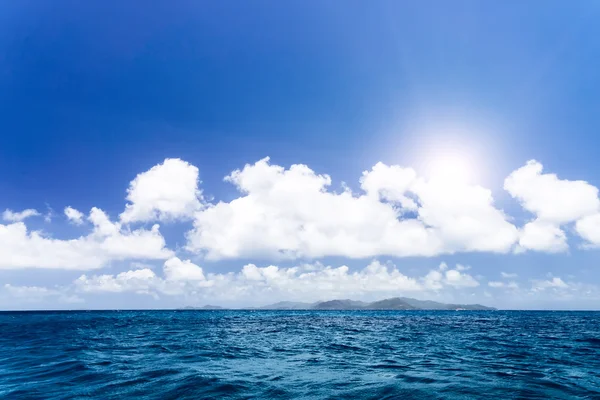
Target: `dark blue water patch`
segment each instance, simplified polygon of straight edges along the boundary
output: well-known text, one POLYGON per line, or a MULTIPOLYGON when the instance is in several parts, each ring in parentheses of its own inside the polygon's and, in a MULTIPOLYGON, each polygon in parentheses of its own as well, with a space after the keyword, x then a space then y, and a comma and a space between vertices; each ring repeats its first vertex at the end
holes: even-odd
POLYGON ((299 398, 326 399, 348 398, 359 399, 469 399, 473 398, 536 399, 600 398, 600 312, 408 311, 183 311, 12 312, 0 313, 0 398, 31 399, 131 398, 170 399, 228 398, 291 399, 299 398))

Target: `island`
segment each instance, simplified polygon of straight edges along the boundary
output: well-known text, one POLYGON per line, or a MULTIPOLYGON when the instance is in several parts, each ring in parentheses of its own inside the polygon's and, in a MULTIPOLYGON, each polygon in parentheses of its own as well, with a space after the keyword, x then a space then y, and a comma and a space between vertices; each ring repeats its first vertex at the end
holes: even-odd
MULTIPOLYGON (((338 299, 314 302, 315 303, 283 301, 260 307, 242 307, 237 309, 266 310, 457 310, 496 310, 496 308, 486 306, 478 304, 460 304, 444 303, 428 300, 421 300, 405 297, 395 297, 372 302, 367 302, 345 299, 338 299)), ((198 307, 190 306, 183 308, 187 310, 225 310, 229 308, 209 305, 198 307)))

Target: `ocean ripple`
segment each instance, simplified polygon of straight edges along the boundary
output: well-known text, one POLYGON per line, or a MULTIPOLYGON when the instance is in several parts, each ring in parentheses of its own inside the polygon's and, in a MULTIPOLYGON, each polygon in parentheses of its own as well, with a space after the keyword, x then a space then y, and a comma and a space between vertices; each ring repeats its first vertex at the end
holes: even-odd
POLYGON ((431 399, 500 398, 505 399, 600 398, 600 312, 441 311, 223 311, 173 310, 164 311, 1 312, 0 317, 0 397, 20 399, 143 398, 153 399, 244 398, 382 399, 413 398, 431 399))

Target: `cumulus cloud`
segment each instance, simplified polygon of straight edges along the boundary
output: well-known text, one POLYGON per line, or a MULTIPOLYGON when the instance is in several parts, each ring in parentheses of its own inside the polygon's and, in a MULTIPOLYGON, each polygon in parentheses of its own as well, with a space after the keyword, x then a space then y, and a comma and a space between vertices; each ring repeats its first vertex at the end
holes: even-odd
POLYGON ((396 165, 390 167, 380 162, 373 167, 371 171, 364 171, 360 180, 360 185, 366 194, 383 201, 389 201, 400 204, 402 209, 411 210, 416 210, 418 207, 415 201, 408 196, 408 191, 413 182, 417 179, 417 173, 411 168, 403 168, 396 165))
POLYGON ((283 268, 272 266, 260 268, 253 264, 245 265, 241 272, 233 281, 242 286, 248 285, 249 282, 267 292, 274 291, 280 293, 283 297, 302 298, 329 298, 359 296, 369 293, 413 292, 423 290, 421 283, 415 278, 408 277, 392 266, 384 265, 377 261, 374 261, 361 270, 353 272, 346 266, 334 267, 317 265, 307 269, 299 267, 283 268))
POLYGON ((176 295, 186 294, 190 288, 198 288, 212 285, 212 282, 206 280, 202 268, 187 260, 183 261, 176 257, 172 257, 165 262, 163 268, 163 277, 158 276, 151 268, 141 268, 124 272, 114 275, 107 274, 90 276, 86 275, 80 276, 73 284, 78 291, 95 293, 110 292, 120 293, 125 292, 130 292, 155 295, 161 294, 176 295))
POLYGON ((14 286, 10 284, 5 284, 3 288, 4 290, 14 297, 23 298, 35 298, 46 297, 60 293, 55 290, 49 289, 44 287, 30 286, 14 286))
POLYGON ((58 288, 54 289, 36 286, 17 286, 9 284, 5 284, 0 291, 0 298, 5 298, 9 300, 11 305, 18 303, 34 303, 51 300, 55 300, 61 303, 80 303, 84 300, 74 294, 68 294, 64 288, 58 288))
POLYGON ((168 259, 173 253, 165 247, 165 241, 159 231, 159 226, 155 225, 149 230, 145 229, 129 230, 123 228, 120 223, 111 222, 106 214, 98 208, 93 208, 88 218, 93 226, 92 232, 86 236, 82 236, 76 239, 66 240, 53 238, 40 231, 29 231, 23 221, 7 225, 0 224, 0 269, 33 268, 47 268, 81 270, 99 268, 112 261, 132 259, 168 259))
MULTIPOLYGON (((7 209, 2 215, 12 223, 0 226, 0 268, 46 268, 85 269, 99 268, 113 261, 169 259, 175 253, 166 247, 158 225, 132 230, 130 223, 192 219, 193 227, 186 235, 186 250, 203 255, 209 260, 242 258, 277 259, 316 259, 329 256, 356 258, 427 256, 465 252, 490 252, 505 253, 514 250, 563 251, 568 248, 565 224, 574 223, 574 231, 592 245, 600 245, 600 218, 598 190, 587 182, 562 180, 553 174, 545 174, 540 163, 532 160, 506 177, 504 187, 535 217, 519 229, 510 222, 511 218, 495 206, 491 191, 482 187, 451 179, 424 179, 411 168, 378 163, 360 176, 358 193, 344 186, 338 191, 332 190, 332 178, 300 164, 286 168, 272 164, 266 158, 234 171, 224 179, 240 192, 233 200, 210 204, 203 199, 196 167, 179 159, 169 159, 138 175, 128 186, 126 208, 115 223, 99 208, 93 208, 88 216, 70 206, 63 210, 70 223, 82 224, 86 219, 91 222, 91 233, 74 239, 60 239, 43 232, 29 230, 22 219, 39 214, 33 209, 16 212, 7 209)), ((200 274, 183 260, 178 266, 173 263, 173 274, 200 274)), ((466 284, 461 275, 445 275, 443 279, 457 285, 466 284)))
POLYGON ((163 163, 155 166, 149 170, 140 174, 131 182, 127 192, 128 204, 120 217, 122 222, 126 223, 156 221, 166 221, 188 219, 192 217, 194 212, 201 208, 201 192, 198 188, 198 179, 199 173, 198 168, 180 159, 166 159, 163 163))
MULTIPOLYGON (((153 220, 170 220, 188 218, 201 204, 201 193, 198 189, 198 168, 178 159, 167 159, 162 163, 139 175, 131 182, 127 197, 129 202, 121 216, 121 222, 112 222, 100 208, 93 207, 87 219, 93 224, 92 233, 73 239, 59 239, 41 231, 29 231, 23 220, 29 216, 40 215, 36 210, 30 209, 17 213, 7 209, 3 214, 4 219, 14 223, 4 225, 0 224, 0 269, 35 268, 75 269, 84 270, 99 268, 113 261, 166 259, 172 256, 173 252, 166 248, 165 240, 159 231, 159 226, 155 225, 148 229, 143 228, 132 230, 124 224, 132 222, 145 222, 153 220)), ((80 225, 84 222, 85 214, 67 205, 63 212, 70 222, 80 225)), ((52 213, 49 207, 48 219, 52 213)))
POLYGON ((156 287, 159 279, 151 269, 139 269, 130 271, 123 272, 116 275, 112 275, 106 274, 89 277, 85 275, 80 276, 74 283, 77 288, 84 292, 114 292, 114 293, 131 291, 138 293, 148 293, 156 287))
POLYGON ((567 240, 565 232, 553 223, 538 219, 532 222, 527 223, 522 229, 519 241, 519 245, 524 249, 549 252, 553 253, 560 252, 567 250, 568 248, 567 240))
POLYGON ((517 238, 517 230, 507 219, 503 212, 494 207, 491 192, 479 186, 448 182, 426 180, 418 177, 412 169, 378 163, 372 170, 364 172, 360 181, 362 194, 354 194, 347 188, 338 193, 330 190, 331 178, 327 175, 319 175, 305 165, 293 165, 288 169, 272 164, 267 157, 230 174, 224 179, 237 188, 241 196, 229 202, 222 202, 209 206, 195 214, 194 229, 188 233, 188 250, 205 253, 209 259, 248 257, 281 258, 317 258, 327 256, 339 256, 361 258, 385 255, 402 257, 407 256, 430 256, 439 254, 472 251, 508 252, 517 238))
POLYGON ((185 260, 183 261, 176 257, 173 257, 165 262, 164 269, 165 279, 171 281, 203 281, 206 279, 203 272, 202 268, 193 263, 189 260, 185 260))
POLYGON ((518 277, 518 274, 514 273, 501 272, 501 276, 504 278, 514 278, 518 277))
POLYGON ((480 285, 473 277, 443 264, 423 277, 410 277, 399 271, 395 266, 381 263, 375 260, 362 269, 353 271, 344 265, 337 267, 325 266, 318 263, 286 268, 272 265, 258 268, 255 264, 247 264, 237 273, 205 274, 201 268, 190 261, 183 261, 175 257, 166 261, 163 267, 162 277, 147 269, 134 270, 114 275, 82 276, 75 281, 75 287, 81 292, 130 292, 150 294, 156 296, 163 294, 197 298, 209 300, 234 301, 240 303, 264 303, 282 300, 309 301, 338 298, 379 298, 420 293, 437 292, 445 288, 456 289, 471 288, 480 285))
POLYGON ((532 291, 542 291, 548 289, 566 289, 570 286, 559 277, 552 277, 551 279, 545 280, 534 280, 532 283, 532 291))
POLYGON ((85 215, 81 212, 76 209, 69 206, 67 206, 64 210, 64 214, 65 214, 68 220, 74 224, 79 225, 83 224, 85 215))
POLYGON ((589 243, 590 246, 600 246, 600 213, 586 216, 577 221, 575 225, 576 232, 589 243))
POLYGON ((15 212, 7 208, 2 215, 4 221, 11 222, 19 222, 23 221, 28 218, 41 215, 37 210, 33 209, 26 209, 20 212, 15 212))
POLYGON ((507 282, 497 281, 490 281, 489 283, 488 281, 488 286, 494 288, 503 288, 514 289, 518 289, 519 285, 515 282, 513 281, 506 283, 507 282))
POLYGON ((471 276, 467 274, 461 272, 457 270, 449 270, 445 272, 445 283, 448 285, 458 287, 474 287, 479 286, 479 283, 471 276))
POLYGON ((432 290, 440 290, 446 286, 448 286, 460 288, 475 287, 479 286, 479 282, 475 278, 468 274, 464 273, 465 267, 457 265, 455 269, 449 269, 446 263, 441 263, 438 269, 430 271, 422 280, 425 288, 432 290))
POLYGON ((527 224, 521 231, 519 243, 522 249, 555 252, 564 251, 568 248, 566 235, 560 226, 577 221, 577 232, 585 239, 593 243, 600 244, 600 238, 593 234, 600 231, 596 230, 594 215, 598 215, 600 208, 600 201, 597 188, 584 181, 578 180, 574 181, 559 179, 556 174, 543 173, 543 165, 535 160, 531 160, 524 166, 514 171, 505 179, 504 187, 513 197, 517 199, 526 210, 534 214, 536 218, 527 224))
POLYGON ((512 172, 505 180, 504 187, 511 195, 519 200, 525 209, 535 214, 541 220, 558 224, 567 223, 597 212, 600 207, 600 201, 598 197, 598 189, 586 182, 581 180, 573 181, 559 179, 555 174, 543 173, 543 165, 535 160, 531 160, 524 166, 512 172))

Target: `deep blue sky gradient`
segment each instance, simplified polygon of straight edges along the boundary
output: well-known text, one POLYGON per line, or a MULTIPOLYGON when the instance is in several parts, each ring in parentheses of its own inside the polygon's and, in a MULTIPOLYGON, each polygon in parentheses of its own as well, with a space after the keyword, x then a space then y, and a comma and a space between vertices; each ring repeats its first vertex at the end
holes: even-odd
MULTIPOLYGON (((501 190, 503 177, 533 157, 543 162, 547 170, 567 179, 583 179, 599 187, 598 150, 600 146, 600 23, 600 5, 595 1, 321 1, 157 1, 0 1, 0 209, 54 208, 58 214, 68 204, 84 211, 95 205, 115 216, 123 209, 126 186, 134 176, 169 157, 180 157, 199 167, 205 193, 225 202, 237 196, 233 188, 221 179, 234 169, 267 156, 280 166, 303 162, 318 172, 331 174, 336 188, 344 181, 357 189, 359 174, 379 161, 410 165, 434 143, 457 142, 483 160, 485 186, 491 188, 501 207, 514 213, 521 209, 501 190)), ((537 272, 562 269, 566 263, 582 265, 578 273, 598 263, 598 252, 552 256, 540 254, 509 256, 510 263, 537 272)), ((490 255, 466 255, 462 259, 495 272, 505 261, 490 255)), ((405 264, 433 263, 426 260, 399 260, 405 264)), ((69 233, 70 226, 63 226, 57 235, 69 233)))

